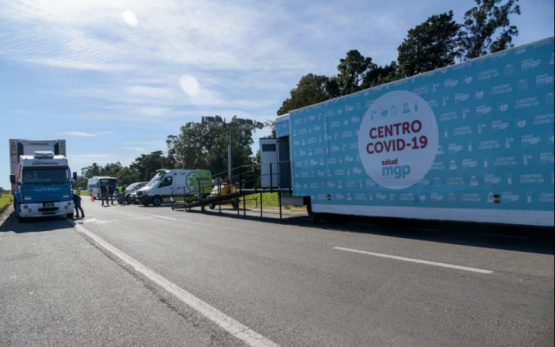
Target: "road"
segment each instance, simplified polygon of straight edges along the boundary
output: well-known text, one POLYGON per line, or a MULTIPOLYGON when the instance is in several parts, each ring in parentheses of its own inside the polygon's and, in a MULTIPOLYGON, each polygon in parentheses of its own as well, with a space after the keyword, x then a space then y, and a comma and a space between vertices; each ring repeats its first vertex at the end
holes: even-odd
POLYGON ((552 346, 554 341, 554 261, 552 236, 529 234, 526 229, 494 230, 467 225, 375 222, 347 219, 314 225, 305 218, 289 218, 280 224, 275 212, 264 219, 240 218, 235 214, 220 217, 215 210, 208 213, 172 211, 169 207, 118 206, 104 207, 85 199, 83 205, 87 218, 75 222, 61 219, 36 221, 18 224, 11 215, 0 229, 0 346, 23 346, 42 344, 95 346, 99 345, 276 346, 552 346))

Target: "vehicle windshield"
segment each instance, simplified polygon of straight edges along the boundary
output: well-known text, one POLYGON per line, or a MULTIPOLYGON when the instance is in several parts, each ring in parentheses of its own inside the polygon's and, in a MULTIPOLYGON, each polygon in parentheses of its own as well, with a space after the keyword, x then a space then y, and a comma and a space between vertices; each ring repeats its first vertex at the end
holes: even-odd
POLYGON ((22 180, 22 184, 39 184, 62 183, 66 183, 70 181, 69 167, 50 167, 48 168, 33 168, 23 169, 22 180))
POLYGON ((148 183, 147 186, 156 186, 160 183, 164 176, 163 174, 159 173, 151 179, 148 183))
POLYGON ((102 183, 103 183, 108 186, 110 185, 117 186, 117 179, 113 178, 114 179, 99 179, 99 184, 102 183))

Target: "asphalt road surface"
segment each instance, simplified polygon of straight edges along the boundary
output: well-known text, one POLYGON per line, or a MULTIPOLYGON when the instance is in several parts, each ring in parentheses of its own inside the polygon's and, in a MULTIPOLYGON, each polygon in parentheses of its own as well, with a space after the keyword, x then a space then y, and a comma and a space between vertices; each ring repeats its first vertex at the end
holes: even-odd
POLYGON ((554 268, 553 231, 458 224, 403 222, 341 218, 314 225, 305 217, 286 211, 281 224, 276 211, 264 212, 265 219, 259 220, 260 210, 249 211, 246 219, 225 207, 221 217, 217 211, 173 211, 168 207, 118 206, 103 207, 84 198, 85 220, 46 219, 19 224, 11 214, 0 228, 0 346, 58 345, 65 346, 243 346, 554 346, 554 268))

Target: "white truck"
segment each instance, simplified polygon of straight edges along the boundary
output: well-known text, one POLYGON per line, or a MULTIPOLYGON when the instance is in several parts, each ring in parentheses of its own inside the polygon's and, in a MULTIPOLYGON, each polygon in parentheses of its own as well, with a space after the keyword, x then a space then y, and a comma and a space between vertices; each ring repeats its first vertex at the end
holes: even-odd
MULTIPOLYGON (((37 140, 9 139, 10 157, 10 180, 12 189, 15 214, 18 221, 22 222, 29 218, 52 216, 64 216, 72 219, 74 210, 71 182, 71 173, 66 156, 66 140, 37 140)), ((76 179, 76 173, 73 178, 76 179)))
POLYGON ((549 38, 544 40, 369 89, 294 111, 277 118, 275 147, 267 139, 260 150, 279 165, 262 164, 266 172, 279 173, 272 181, 273 188, 291 191, 294 198, 307 205, 316 218, 321 214, 332 214, 498 223, 521 225, 554 226, 554 39, 549 38))
POLYGON ((160 169, 154 177, 143 187, 136 192, 136 198, 145 206, 152 204, 159 207, 164 201, 174 196, 191 196, 195 197, 208 195, 211 191, 212 187, 212 176, 210 170, 190 170, 176 169, 172 170, 160 169))

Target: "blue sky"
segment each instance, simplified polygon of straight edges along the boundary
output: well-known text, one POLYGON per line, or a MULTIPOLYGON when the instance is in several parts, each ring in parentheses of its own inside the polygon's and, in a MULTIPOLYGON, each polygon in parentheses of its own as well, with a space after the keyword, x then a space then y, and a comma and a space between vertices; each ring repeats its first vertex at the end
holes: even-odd
MULTIPOLYGON (((461 23, 465 11, 474 6, 475 1, 351 0, 334 1, 260 0, 213 1, 209 0, 0 0, 0 142, 5 144, 0 155, 0 187, 9 188, 8 138, 41 139, 63 138, 67 140, 67 148, 72 170, 81 173, 81 169, 95 162, 101 165, 118 161, 127 166, 141 154, 166 149, 165 140, 168 135, 177 135, 181 126, 191 121, 200 121, 202 116, 219 115, 229 120, 233 115, 263 121, 274 118, 278 109, 302 76, 312 73, 330 76, 337 74, 337 65, 349 50, 356 49, 380 65, 396 60, 397 50, 410 29, 426 20, 429 16, 453 10, 456 20, 461 23)), ((524 0, 520 2, 522 15, 511 17, 511 23, 518 26, 520 34, 514 41, 517 46, 554 35, 554 0, 524 0)), ((269 130, 256 131, 255 139, 268 135, 269 130)))

